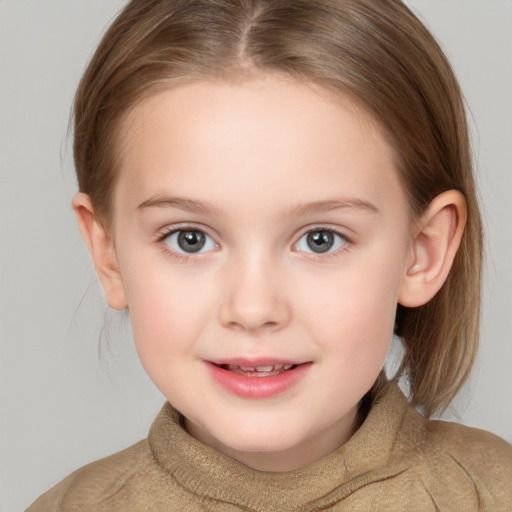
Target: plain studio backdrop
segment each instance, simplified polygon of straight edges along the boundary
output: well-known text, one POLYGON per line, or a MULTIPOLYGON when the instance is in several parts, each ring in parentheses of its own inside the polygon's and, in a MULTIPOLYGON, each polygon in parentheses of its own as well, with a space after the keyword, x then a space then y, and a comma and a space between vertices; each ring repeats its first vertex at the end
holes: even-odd
MULTIPOLYGON (((126 315, 108 315, 100 289, 69 204, 76 187, 67 131, 69 112, 77 82, 104 29, 125 1, 113 0, 0 0, 0 451, 0 512, 21 511, 43 492, 81 465, 129 446, 143 437, 164 400, 141 369, 133 348, 126 315), (104 324, 110 332, 101 332, 104 324)), ((470 107, 475 154, 487 233, 481 352, 471 380, 447 414, 466 424, 490 430, 512 442, 512 123, 512 0, 409 0, 409 5, 420 15, 441 42, 455 68, 470 107)))

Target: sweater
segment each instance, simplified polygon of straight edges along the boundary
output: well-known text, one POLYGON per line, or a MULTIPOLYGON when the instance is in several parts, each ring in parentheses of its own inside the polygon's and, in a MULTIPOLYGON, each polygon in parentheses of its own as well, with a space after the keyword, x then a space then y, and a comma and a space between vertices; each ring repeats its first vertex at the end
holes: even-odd
POLYGON ((493 434, 454 423, 426 419, 411 406, 396 384, 388 383, 374 401, 364 422, 347 443, 325 458, 307 467, 287 472, 263 472, 252 469, 195 440, 183 428, 180 414, 167 402, 150 428, 148 438, 123 451, 79 469, 38 499, 26 512, 127 512, 158 511, 175 512, 200 511, 234 512, 239 511, 278 512, 348 511, 411 512, 469 512, 473 511, 512 512, 512 446, 493 434))

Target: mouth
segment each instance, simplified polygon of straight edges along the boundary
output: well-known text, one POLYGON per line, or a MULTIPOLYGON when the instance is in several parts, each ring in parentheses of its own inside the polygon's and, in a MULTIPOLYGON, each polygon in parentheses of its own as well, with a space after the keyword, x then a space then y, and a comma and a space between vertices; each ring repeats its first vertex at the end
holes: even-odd
POLYGON ((288 361, 249 361, 232 360, 228 361, 205 361, 214 381, 227 391, 242 398, 259 399, 269 398, 282 393, 296 386, 307 374, 313 362, 299 363, 288 361))
POLYGON ((268 377, 282 374, 287 371, 292 370, 298 366, 294 364, 278 364, 268 365, 252 366, 229 364, 216 365, 226 371, 234 372, 234 373, 248 377, 268 377))

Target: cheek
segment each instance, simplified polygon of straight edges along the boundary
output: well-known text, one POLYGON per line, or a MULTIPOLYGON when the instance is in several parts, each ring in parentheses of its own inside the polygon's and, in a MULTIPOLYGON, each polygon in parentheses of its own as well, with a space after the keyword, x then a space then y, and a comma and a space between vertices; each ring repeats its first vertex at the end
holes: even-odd
POLYGON ((166 364, 181 354, 190 353, 192 345, 200 336, 201 330, 211 309, 209 305, 209 293, 203 289, 199 289, 200 283, 181 278, 169 273, 169 270, 153 265, 150 271, 128 276, 126 282, 127 298, 135 344, 142 362, 145 367, 161 362, 166 364))
POLYGON ((349 360, 358 364, 384 361, 393 333, 400 277, 400 267, 393 261, 380 258, 373 258, 366 261, 358 260, 357 265, 348 266, 318 283, 319 293, 315 294, 298 291, 297 296, 304 297, 298 317, 306 319, 312 329, 311 335, 315 337, 319 345, 325 345, 325 350, 337 356, 333 359, 341 364, 349 360))

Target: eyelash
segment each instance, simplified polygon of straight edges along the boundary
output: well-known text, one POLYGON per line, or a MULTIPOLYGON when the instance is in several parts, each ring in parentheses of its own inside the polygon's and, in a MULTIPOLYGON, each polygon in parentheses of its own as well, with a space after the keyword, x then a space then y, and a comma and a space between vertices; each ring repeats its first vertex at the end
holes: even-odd
MULTIPOLYGON (((164 253, 170 255, 179 263, 187 263, 192 257, 199 258, 204 254, 211 251, 200 252, 187 254, 178 252, 170 249, 168 245, 164 243, 167 238, 176 233, 187 231, 200 231, 213 240, 213 238, 202 228, 198 226, 188 224, 165 228, 159 231, 156 236, 156 242, 161 245, 164 253)), ((323 253, 318 253, 302 251, 296 251, 307 255, 308 258, 315 261, 325 261, 331 258, 338 258, 344 253, 348 251, 353 244, 351 240, 344 234, 332 228, 322 225, 315 225, 302 232, 292 247, 296 247, 299 242, 302 238, 310 233, 325 231, 333 234, 344 240, 343 245, 335 251, 323 253)))

